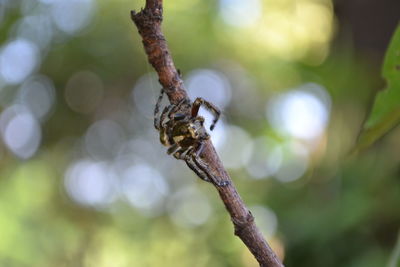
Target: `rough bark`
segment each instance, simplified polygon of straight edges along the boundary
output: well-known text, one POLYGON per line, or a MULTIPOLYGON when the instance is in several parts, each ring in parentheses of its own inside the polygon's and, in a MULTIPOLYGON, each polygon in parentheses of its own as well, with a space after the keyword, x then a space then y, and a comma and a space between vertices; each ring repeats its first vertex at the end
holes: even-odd
MULTIPOLYGON (((221 199, 230 215, 235 229, 234 233, 241 239, 262 267, 281 267, 283 265, 272 250, 255 224, 253 216, 245 205, 237 191, 230 177, 221 162, 211 142, 207 141, 201 156, 202 160, 211 168, 214 176, 218 177, 220 181, 227 181, 230 183, 226 186, 215 186, 219 193, 221 199)), ((162 17, 163 13, 162 0, 146 0, 146 6, 138 13, 131 11, 131 17, 138 29, 143 41, 144 48, 150 63, 154 68, 158 74, 160 83, 165 90, 171 103, 176 104, 184 98, 188 98, 184 85, 179 73, 175 67, 164 36, 161 30, 162 17)))

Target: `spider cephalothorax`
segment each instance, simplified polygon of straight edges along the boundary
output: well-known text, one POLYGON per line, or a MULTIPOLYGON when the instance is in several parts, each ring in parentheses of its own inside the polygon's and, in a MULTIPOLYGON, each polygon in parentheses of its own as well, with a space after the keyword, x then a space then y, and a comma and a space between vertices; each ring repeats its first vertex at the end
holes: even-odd
POLYGON ((176 105, 172 104, 165 107, 161 113, 159 108, 163 99, 164 89, 162 89, 155 108, 154 115, 154 126, 160 133, 160 142, 164 145, 168 147, 167 153, 172 154, 175 158, 184 160, 191 169, 202 179, 216 184, 221 186, 227 184, 219 182, 214 178, 206 164, 199 158, 204 146, 204 141, 210 138, 204 126, 204 118, 198 115, 199 107, 203 105, 214 114, 215 117, 210 128, 212 131, 219 118, 220 112, 215 106, 201 98, 197 98, 192 104, 188 99, 184 99, 176 105))

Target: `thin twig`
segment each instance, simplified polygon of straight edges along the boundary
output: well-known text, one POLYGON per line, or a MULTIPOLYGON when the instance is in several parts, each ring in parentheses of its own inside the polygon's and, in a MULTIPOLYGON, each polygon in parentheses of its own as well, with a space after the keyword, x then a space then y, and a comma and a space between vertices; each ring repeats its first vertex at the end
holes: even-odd
MULTIPOLYGON (((230 183, 226 186, 221 186, 215 185, 224 204, 231 217, 231 219, 234 225, 235 233, 245 244, 262 267, 281 267, 283 265, 272 250, 255 224, 253 216, 244 204, 235 187, 232 181, 222 164, 210 140, 206 141, 201 157, 204 162, 209 166, 215 176, 221 180, 230 183)), ((175 67, 164 36, 161 30, 162 16, 163 11, 162 0, 146 0, 146 6, 138 13, 131 11, 131 18, 137 27, 142 39, 145 51, 151 64, 157 72, 159 77, 159 81, 172 104, 176 104, 181 100, 188 97, 182 80, 178 72, 175 67)))

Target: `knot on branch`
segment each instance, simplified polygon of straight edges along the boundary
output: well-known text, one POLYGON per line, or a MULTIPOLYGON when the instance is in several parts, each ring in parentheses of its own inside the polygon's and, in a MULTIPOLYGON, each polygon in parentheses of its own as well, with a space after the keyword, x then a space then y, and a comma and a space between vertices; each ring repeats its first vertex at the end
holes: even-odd
POLYGON ((245 218, 237 219, 232 219, 234 226, 235 231, 235 235, 240 236, 241 232, 246 229, 246 228, 251 226, 254 222, 254 217, 250 211, 248 211, 248 213, 246 217, 245 218))

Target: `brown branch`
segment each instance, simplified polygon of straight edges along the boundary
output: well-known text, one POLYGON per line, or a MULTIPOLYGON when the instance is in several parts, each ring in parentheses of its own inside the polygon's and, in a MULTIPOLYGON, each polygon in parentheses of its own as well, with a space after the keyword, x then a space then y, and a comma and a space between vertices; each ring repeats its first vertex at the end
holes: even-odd
MULTIPOLYGON (((230 215, 234 225, 235 233, 245 244, 257 260, 262 267, 279 267, 283 266, 264 238, 254 222, 254 217, 244 204, 227 172, 224 168, 211 142, 207 141, 201 156, 202 160, 209 166, 212 171, 214 176, 218 177, 221 181, 227 181, 230 183, 226 186, 215 186, 230 215)), ((144 48, 150 63, 158 73, 159 81, 165 90, 171 103, 176 104, 181 100, 188 97, 182 80, 178 72, 175 67, 163 34, 161 30, 162 14, 162 0, 146 0, 146 6, 139 13, 131 12, 131 17, 137 28, 143 40, 144 48)))

